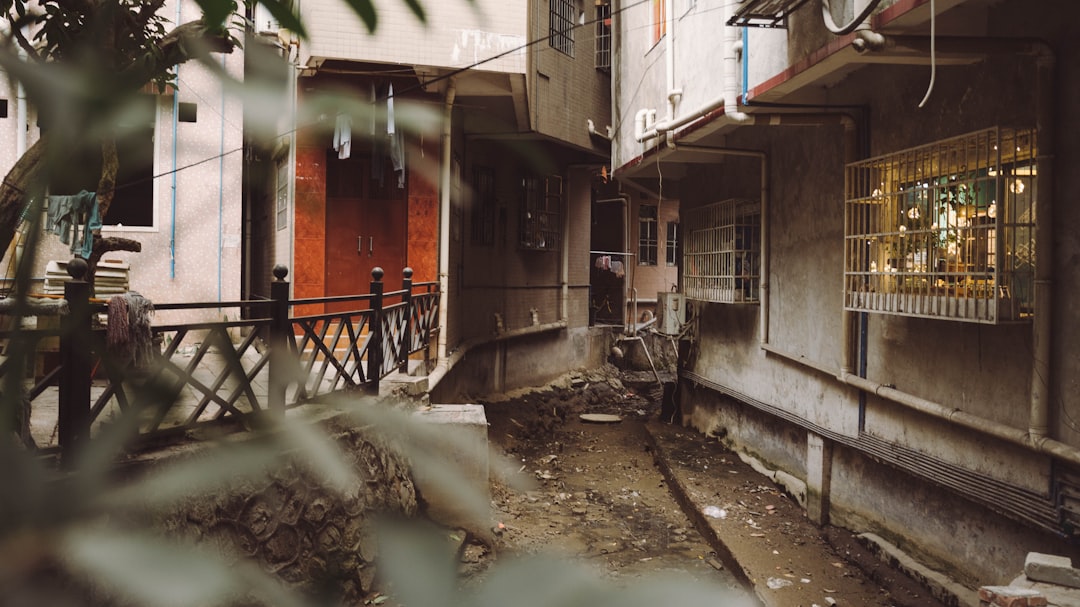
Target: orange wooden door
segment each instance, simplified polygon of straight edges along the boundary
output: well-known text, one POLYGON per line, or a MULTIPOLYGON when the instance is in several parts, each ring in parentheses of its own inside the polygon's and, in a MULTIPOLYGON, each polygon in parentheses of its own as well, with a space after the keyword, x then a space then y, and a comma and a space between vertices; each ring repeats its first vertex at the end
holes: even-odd
MULTIPOLYGON (((371 156, 339 160, 332 152, 328 157, 327 172, 325 278, 326 296, 363 294, 370 292, 371 272, 374 267, 383 267, 386 292, 400 289, 401 271, 406 265, 407 236, 407 203, 406 190, 398 187, 398 179, 387 159, 382 165, 382 178, 373 175, 371 156)), ((326 311, 343 311, 357 308, 357 304, 327 304, 326 311)))

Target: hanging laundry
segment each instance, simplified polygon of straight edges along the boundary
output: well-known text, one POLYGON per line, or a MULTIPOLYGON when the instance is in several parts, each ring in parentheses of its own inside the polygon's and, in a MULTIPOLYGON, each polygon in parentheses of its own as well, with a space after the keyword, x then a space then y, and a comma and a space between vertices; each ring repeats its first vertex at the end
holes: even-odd
POLYGON ((595 267, 600 270, 609 271, 611 266, 611 256, 598 256, 594 264, 595 267))
POLYGON ((400 129, 396 129, 394 109, 394 92, 392 82, 389 87, 387 106, 387 132, 389 139, 389 154, 394 171, 398 174, 398 189, 404 188, 405 182, 405 165, 404 132, 400 129))
POLYGON ((103 228, 96 193, 83 190, 79 194, 62 196, 49 196, 46 217, 46 230, 59 236, 62 243, 70 245, 71 252, 85 259, 89 258, 92 252, 94 233, 103 228))
POLYGON ((342 113, 336 116, 333 145, 333 149, 338 152, 338 159, 346 159, 350 158, 351 152, 351 138, 352 118, 348 114, 342 113))
POLYGON ((617 278, 623 278, 625 275, 625 271, 623 262, 615 260, 610 263, 610 270, 615 274, 617 278))

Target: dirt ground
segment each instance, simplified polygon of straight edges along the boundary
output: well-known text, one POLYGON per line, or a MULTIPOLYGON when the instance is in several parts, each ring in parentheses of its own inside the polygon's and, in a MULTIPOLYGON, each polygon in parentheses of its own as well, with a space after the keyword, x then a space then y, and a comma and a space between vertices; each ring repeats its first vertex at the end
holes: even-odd
POLYGON ((810 523, 797 503, 719 443, 692 430, 660 421, 660 388, 646 378, 622 376, 611 366, 598 371, 572 376, 546 389, 517 392, 484 401, 492 447, 521 464, 517 472, 533 481, 535 489, 520 494, 496 482, 491 489, 497 524, 495 544, 490 548, 477 544, 466 546, 461 559, 464 573, 478 576, 501 555, 552 551, 578 559, 616 580, 677 571, 726 586, 735 594, 750 593, 765 605, 804 607, 835 605, 938 607, 922 586, 870 555, 849 532, 836 528, 820 528, 810 523), (619 422, 599 423, 582 419, 581 414, 618 415, 619 422))

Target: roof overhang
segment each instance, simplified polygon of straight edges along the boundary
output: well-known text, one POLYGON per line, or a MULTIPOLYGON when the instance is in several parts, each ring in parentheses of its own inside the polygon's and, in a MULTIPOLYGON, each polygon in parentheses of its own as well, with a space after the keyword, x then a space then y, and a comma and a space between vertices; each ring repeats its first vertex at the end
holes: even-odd
MULTIPOLYGON (((779 73, 747 91, 747 100, 763 103, 814 103, 820 100, 820 92, 867 66, 878 65, 930 65, 928 27, 930 16, 930 0, 899 0, 871 18, 871 30, 885 35, 885 46, 877 50, 860 50, 855 33, 837 37, 779 73)), ((723 145, 724 135, 748 123, 731 121, 722 108, 705 115, 670 135, 676 146, 669 146, 663 135, 654 139, 655 145, 614 170, 615 177, 623 181, 631 180, 637 188, 656 193, 659 180, 677 180, 685 176, 688 168, 696 164, 717 162, 717 156, 679 149, 677 144, 723 145)), ((979 42, 981 38, 960 36, 939 36, 936 40, 936 62, 938 66, 971 64, 984 60, 990 53, 1001 52, 1000 40, 991 45, 979 42)), ((984 6, 997 0, 935 0, 938 15, 962 5, 984 6)), ((747 105, 739 108, 740 113, 777 116, 788 110, 747 105)), ((753 119, 750 124, 764 124, 753 119)), ((984 32, 963 32, 978 35, 984 32)))

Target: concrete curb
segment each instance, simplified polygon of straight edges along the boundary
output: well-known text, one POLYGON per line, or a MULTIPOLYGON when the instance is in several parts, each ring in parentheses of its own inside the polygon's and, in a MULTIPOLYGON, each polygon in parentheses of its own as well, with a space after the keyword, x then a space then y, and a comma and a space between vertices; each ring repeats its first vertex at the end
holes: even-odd
POLYGON ((862 533, 856 537, 866 548, 884 562, 925 586, 932 595, 945 604, 960 607, 979 607, 980 603, 976 592, 952 580, 946 576, 919 563, 888 541, 872 533, 862 533))

